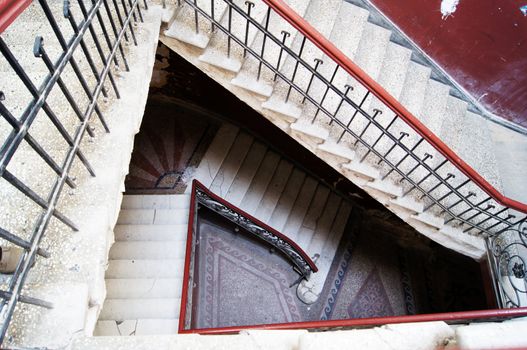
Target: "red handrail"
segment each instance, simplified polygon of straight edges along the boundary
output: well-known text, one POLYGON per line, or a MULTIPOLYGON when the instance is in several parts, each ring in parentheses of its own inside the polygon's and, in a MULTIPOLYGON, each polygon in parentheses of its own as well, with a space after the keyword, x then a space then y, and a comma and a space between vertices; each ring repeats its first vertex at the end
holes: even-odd
POLYGON ((332 59, 347 72, 369 89, 372 93, 402 119, 447 159, 451 162, 463 173, 498 203, 521 212, 527 213, 527 205, 505 196, 490 184, 469 165, 465 162, 452 150, 393 97, 380 85, 375 81, 305 20, 281 0, 262 0, 271 8, 300 32, 329 57, 332 59))
POLYGON ((0 34, 16 19, 18 15, 19 15, 28 7, 32 0, 0 0, 0 34))

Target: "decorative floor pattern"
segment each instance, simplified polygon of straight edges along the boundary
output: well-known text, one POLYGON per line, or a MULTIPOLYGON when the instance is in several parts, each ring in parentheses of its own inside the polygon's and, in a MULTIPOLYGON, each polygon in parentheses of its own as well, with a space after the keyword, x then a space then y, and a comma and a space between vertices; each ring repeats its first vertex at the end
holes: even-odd
POLYGON ((141 128, 134 141, 134 149, 130 164, 130 171, 125 180, 126 192, 130 194, 178 194, 183 193, 189 180, 211 141, 217 129, 217 125, 207 119, 179 106, 162 102, 149 100, 141 128))
MULTIPOLYGON (((290 287, 299 276, 285 257, 273 251, 271 247, 250 237, 250 233, 242 232, 231 223, 213 213, 200 214, 198 222, 199 232, 199 244, 197 255, 201 257, 194 271, 194 276, 198 276, 197 297, 193 301, 193 328, 209 328, 291 322, 297 322, 303 320, 294 294, 295 288, 290 287)), ((209 210, 201 208, 200 213, 209 210)))

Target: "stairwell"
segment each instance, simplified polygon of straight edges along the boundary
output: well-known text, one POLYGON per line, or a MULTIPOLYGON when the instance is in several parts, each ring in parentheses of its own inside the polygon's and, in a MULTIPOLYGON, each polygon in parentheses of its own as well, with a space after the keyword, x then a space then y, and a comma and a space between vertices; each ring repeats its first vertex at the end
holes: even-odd
MULTIPOLYGON (((304 281, 298 286, 297 296, 304 302, 309 304, 316 301, 325 281, 352 208, 350 203, 332 191, 326 186, 249 134, 230 124, 224 124, 217 133, 192 177, 208 187, 211 191, 292 239, 314 260, 319 270, 307 286, 304 281)), ((189 205, 190 201, 189 194, 176 195, 125 195, 115 230, 116 243, 111 247, 106 275, 107 298, 103 307, 96 330, 95 335, 125 335, 170 334, 176 332, 179 313, 189 205)))
MULTIPOLYGON (((342 127, 325 117, 314 104, 305 103, 306 97, 295 91, 282 79, 275 79, 278 73, 291 79, 315 100, 322 100, 324 109, 335 112, 341 123, 348 124, 353 120, 350 128, 365 141, 375 144, 380 155, 386 153, 406 173, 410 173, 417 179, 426 175, 424 169, 404 161, 404 152, 389 141, 351 106, 342 103, 341 97, 331 91, 318 79, 313 79, 313 73, 299 65, 277 45, 267 45, 264 55, 267 62, 280 62, 278 72, 268 69, 231 39, 230 45, 226 34, 221 29, 211 30, 211 23, 200 11, 196 25, 193 7, 183 1, 181 5, 168 9, 167 26, 160 38, 162 42, 228 89, 304 146, 336 169, 424 235, 449 248, 475 259, 482 259, 486 252, 484 241, 470 225, 449 220, 442 209, 437 207, 428 208, 431 202, 384 163, 378 164, 379 158, 348 134, 343 134, 342 127)), ((397 99, 497 189, 502 189, 502 178, 514 175, 499 172, 488 124, 449 82, 424 63, 417 53, 382 23, 376 23, 368 10, 360 6, 360 2, 312 0, 308 2, 291 0, 286 3, 397 99)), ((461 186, 463 175, 452 166, 441 162, 442 156, 429 145, 417 143, 417 136, 399 118, 393 123, 394 113, 366 91, 357 81, 342 70, 337 70, 331 60, 277 15, 273 15, 267 20, 264 3, 256 2, 250 9, 252 17, 294 52, 301 52, 303 60, 310 63, 317 70, 354 101, 401 140, 406 147, 413 150, 444 178, 453 179, 452 187, 461 186)), ((214 17, 220 25, 229 26, 230 32, 247 42, 248 49, 259 53, 266 38, 261 31, 235 23, 243 16, 230 14, 221 0, 214 8, 214 17)), ((444 207, 455 207, 461 212, 468 207, 447 196, 449 190, 427 179, 423 183, 428 190, 445 196, 444 207)), ((197 1, 195 6, 210 17, 211 9, 209 1, 197 1)), ((475 192, 481 200, 485 194, 470 184, 465 187, 468 194, 475 192)), ((234 1, 242 9, 247 8, 242 3, 234 1)))

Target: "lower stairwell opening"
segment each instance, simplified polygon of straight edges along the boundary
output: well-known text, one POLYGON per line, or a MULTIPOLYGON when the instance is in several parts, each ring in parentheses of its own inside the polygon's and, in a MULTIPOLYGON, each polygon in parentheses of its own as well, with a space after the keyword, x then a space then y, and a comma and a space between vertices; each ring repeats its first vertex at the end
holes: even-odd
POLYGON ((224 332, 253 327, 289 328, 334 327, 323 322, 343 320, 369 320, 364 324, 383 324, 382 318, 376 323, 371 318, 376 318, 488 309, 496 306, 484 262, 478 262, 442 247, 417 232, 332 168, 164 45, 159 44, 149 98, 140 130, 136 137, 119 218, 114 230, 115 242, 110 250, 106 281, 107 296, 95 331, 95 335, 121 335, 172 334, 180 332, 224 332), (251 217, 285 236, 314 262, 318 271, 303 277, 294 263, 274 247, 253 235, 242 232, 243 228, 208 208, 200 207, 198 214, 190 216, 193 180, 197 180, 209 191, 230 205, 243 211, 242 218, 251 217), (191 244, 186 240, 190 231, 199 239, 191 244))

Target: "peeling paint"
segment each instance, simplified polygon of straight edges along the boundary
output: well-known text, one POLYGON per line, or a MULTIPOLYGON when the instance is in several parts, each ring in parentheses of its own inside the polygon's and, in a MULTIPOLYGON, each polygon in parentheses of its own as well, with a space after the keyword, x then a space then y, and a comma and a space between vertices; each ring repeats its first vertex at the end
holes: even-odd
POLYGON ((451 15, 455 12, 459 3, 459 0, 442 0, 441 4, 441 8, 442 18, 445 19, 451 15))

